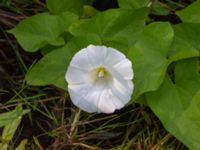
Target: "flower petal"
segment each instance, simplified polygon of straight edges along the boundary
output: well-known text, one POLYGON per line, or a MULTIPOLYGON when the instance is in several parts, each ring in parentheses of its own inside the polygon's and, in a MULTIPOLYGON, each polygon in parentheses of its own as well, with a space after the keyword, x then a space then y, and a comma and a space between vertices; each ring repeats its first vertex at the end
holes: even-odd
POLYGON ((92 87, 87 85, 88 84, 82 84, 80 85, 69 85, 68 88, 69 93, 72 101, 74 105, 78 106, 78 107, 87 112, 93 113, 91 112, 97 112, 98 108, 97 107, 98 97, 98 93, 94 92, 88 93, 90 92, 92 87))
POLYGON ((69 84, 77 84, 86 83, 90 83, 92 82, 92 78, 90 76, 90 72, 85 70, 81 70, 80 68, 77 68, 73 66, 69 66, 65 76, 65 78, 69 84))
POLYGON ((87 48, 87 53, 90 60, 93 66, 95 67, 103 65, 105 59, 107 55, 107 51, 108 51, 106 47, 104 46, 99 46, 89 45, 87 48))
POLYGON ((109 84, 111 90, 113 95, 117 97, 124 105, 128 103, 128 102, 131 98, 132 93, 134 86, 132 82, 132 81, 121 80, 117 79, 113 79, 113 82, 109 84))
POLYGON ((133 79, 133 75, 132 64, 128 59, 124 59, 118 63, 114 65, 115 70, 120 74, 121 74, 122 77, 127 80, 132 80, 133 79))
POLYGON ((113 95, 113 94, 110 90, 109 94, 110 92, 110 99, 113 103, 115 105, 116 109, 120 109, 125 106, 126 103, 122 102, 117 96, 113 95))
MULTIPOLYGON (((79 107, 85 111, 90 112, 102 112, 107 113, 108 110, 105 110, 103 107, 105 106, 100 106, 99 108, 99 103, 101 102, 103 97, 106 93, 104 93, 105 89, 107 89, 107 85, 105 84, 98 85, 100 84, 98 83, 94 83, 96 84, 88 84, 72 85, 68 85, 68 89, 69 89, 70 96, 74 104, 79 107)), ((113 106, 114 108, 114 105, 113 106)))
MULTIPOLYGON (((111 92, 111 90, 110 89, 102 90, 96 90, 91 86, 86 85, 88 84, 83 84, 79 85, 70 85, 68 89, 69 89, 70 96, 72 100, 73 104, 77 106, 83 110, 90 113, 94 112, 105 113, 112 113, 117 109, 121 109, 127 103, 130 98, 126 100, 127 99, 123 99, 123 100, 118 98, 119 95, 117 93, 117 97, 115 92, 119 92, 120 91, 111 92)), ((122 96, 121 94, 120 97, 122 96)))
POLYGON ((88 57, 87 50, 86 48, 83 49, 79 51, 79 52, 75 54, 70 64, 72 66, 74 66, 83 70, 89 70, 93 69, 93 67, 88 57))
POLYGON ((103 90, 100 95, 98 102, 98 112, 101 113, 99 112, 108 113, 113 113, 115 111, 116 107, 112 100, 112 95, 111 95, 109 90, 103 90))
POLYGON ((112 66, 118 63, 124 59, 126 58, 124 54, 110 47, 106 48, 108 49, 107 56, 104 62, 104 65, 107 65, 112 66))

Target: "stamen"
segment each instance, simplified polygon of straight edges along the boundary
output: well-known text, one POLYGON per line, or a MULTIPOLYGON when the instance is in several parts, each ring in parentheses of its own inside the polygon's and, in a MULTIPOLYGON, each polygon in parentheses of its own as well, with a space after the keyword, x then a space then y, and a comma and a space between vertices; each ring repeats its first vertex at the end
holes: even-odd
POLYGON ((105 68, 104 67, 100 67, 99 69, 98 67, 98 72, 97 73, 99 78, 103 78, 105 76, 106 72, 105 68))

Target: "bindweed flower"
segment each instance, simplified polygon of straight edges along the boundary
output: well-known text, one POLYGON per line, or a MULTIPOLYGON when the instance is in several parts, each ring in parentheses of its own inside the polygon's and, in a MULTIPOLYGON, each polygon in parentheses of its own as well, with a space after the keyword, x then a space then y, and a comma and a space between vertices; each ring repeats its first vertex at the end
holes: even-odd
POLYGON ((83 110, 87 112, 110 113, 114 112, 116 109, 120 109, 128 103, 131 98, 134 86, 132 81, 133 77, 132 63, 125 56, 125 55, 113 48, 109 47, 101 46, 90 45, 87 47, 82 49, 75 54, 71 61, 67 71, 65 77, 68 83, 68 89, 72 102, 77 106, 83 110))

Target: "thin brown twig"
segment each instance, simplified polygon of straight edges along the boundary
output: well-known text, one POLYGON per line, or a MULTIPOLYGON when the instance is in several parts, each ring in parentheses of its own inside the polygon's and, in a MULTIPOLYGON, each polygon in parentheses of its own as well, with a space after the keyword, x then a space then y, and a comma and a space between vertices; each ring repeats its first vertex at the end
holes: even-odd
POLYGON ((23 15, 19 14, 21 15, 17 15, 6 11, 0 9, 0 17, 2 17, 12 19, 17 21, 27 18, 27 16, 23 15))
POLYGON ((75 130, 77 126, 80 116, 80 114, 81 110, 79 108, 78 111, 75 115, 71 126, 70 133, 69 134, 70 138, 72 138, 75 130))
MULTIPOLYGON (((21 105, 25 103, 15 103, 17 104, 12 104, 4 106, 3 104, 0 104, 1 108, 0 106, 0 110, 5 109, 6 109, 16 106, 20 104, 21 105)), ((56 96, 58 97, 52 97, 44 99, 39 100, 40 104, 41 103, 54 100, 59 99, 60 99, 60 96, 56 96)))
POLYGON ((90 150, 98 150, 100 149, 95 147, 82 143, 72 143, 72 145, 76 146, 80 146, 86 148, 90 150))
MULTIPOLYGON (((107 119, 112 118, 118 115, 113 115, 111 116, 107 116, 102 118, 96 119, 89 121, 81 121, 77 123, 78 126, 83 125, 94 123, 100 121, 106 120, 107 119)), ((65 125, 64 125, 54 130, 54 131, 58 131, 63 129, 61 128, 66 128, 72 126, 69 124, 65 125)))
POLYGON ((101 118, 96 119, 89 121, 84 121, 77 124, 79 125, 84 125, 89 124, 100 121, 104 120, 118 116, 116 114, 114 115, 108 116, 101 118))
POLYGON ((166 142, 172 137, 171 134, 167 134, 159 143, 153 146, 150 150, 159 150, 160 145, 164 145, 165 141, 166 142))

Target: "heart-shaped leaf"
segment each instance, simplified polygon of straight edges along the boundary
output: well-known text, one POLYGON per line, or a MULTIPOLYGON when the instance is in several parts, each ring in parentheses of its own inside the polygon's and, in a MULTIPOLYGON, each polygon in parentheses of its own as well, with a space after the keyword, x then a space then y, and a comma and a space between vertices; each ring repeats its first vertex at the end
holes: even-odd
POLYGON ((65 12, 59 16, 56 16, 45 13, 38 14, 22 21, 13 29, 9 31, 10 33, 14 34, 14 35, 20 44, 25 50, 30 52, 34 52, 43 47, 49 44, 56 46, 64 45, 65 43, 64 39, 61 36, 62 33, 67 31, 69 26, 75 21, 79 18, 75 15, 69 12, 65 12))
POLYGON ((103 12, 98 13, 96 16, 90 19, 83 19, 73 24, 69 29, 72 34, 76 36, 81 35, 96 34, 100 36, 103 42, 103 43, 107 43, 109 41, 127 41, 126 44, 128 44, 132 45, 136 40, 138 35, 143 29, 145 25, 145 21, 147 17, 147 10, 148 9, 144 8, 143 9, 131 10, 126 10, 116 9, 110 10, 103 12))
POLYGON ((175 75, 175 83, 172 82, 169 77, 166 77, 162 85, 157 91, 149 93, 146 96, 149 105, 153 111, 159 118, 162 122, 166 129, 185 144, 192 150, 200 150, 200 133, 199 135, 200 127, 200 120, 199 122, 200 114, 200 77, 198 71, 198 63, 197 59, 193 59, 185 60, 181 61, 176 64, 175 75))
POLYGON ((135 86, 134 95, 134 99, 136 99, 142 94, 145 92, 155 90, 159 87, 162 82, 164 78, 167 67, 169 63, 167 58, 168 54, 168 52, 172 44, 174 34, 170 24, 166 23, 162 23, 158 22, 159 23, 153 23, 147 26, 136 43, 129 51, 128 56, 133 62, 133 67, 135 75, 134 80, 135 86))
POLYGON ((156 22, 158 23, 153 23, 147 26, 142 33, 138 40, 135 44, 129 51, 128 56, 133 62, 133 67, 135 75, 134 79, 135 87, 133 98, 135 100, 141 95, 146 92, 157 90, 162 83, 166 73, 168 67, 171 62, 187 58, 199 56, 199 52, 192 46, 179 37, 174 37, 174 33, 172 27, 167 23, 156 22))

